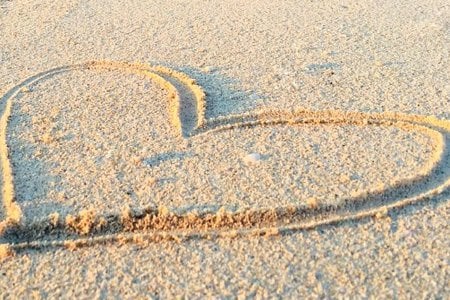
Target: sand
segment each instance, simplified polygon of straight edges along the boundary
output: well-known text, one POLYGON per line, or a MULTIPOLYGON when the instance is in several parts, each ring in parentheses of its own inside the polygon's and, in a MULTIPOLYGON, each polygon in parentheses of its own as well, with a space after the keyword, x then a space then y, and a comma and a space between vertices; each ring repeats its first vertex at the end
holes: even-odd
POLYGON ((450 112, 448 59, 449 7, 444 1, 380 3, 368 1, 358 3, 236 2, 109 2, 67 1, 60 3, 1 1, 0 26, 0 84, 2 123, 2 226, 3 260, 0 288, 7 297, 81 298, 98 297, 242 296, 331 297, 335 296, 421 298, 449 296, 448 228, 450 112))

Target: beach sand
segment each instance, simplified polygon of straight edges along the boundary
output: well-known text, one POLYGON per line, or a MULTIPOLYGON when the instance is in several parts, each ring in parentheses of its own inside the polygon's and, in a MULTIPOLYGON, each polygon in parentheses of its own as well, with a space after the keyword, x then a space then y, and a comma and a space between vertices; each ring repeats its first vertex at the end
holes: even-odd
POLYGON ((71 0, 60 3, 41 1, 20 2, 0 0, 0 81, 2 205, 0 211, 1 255, 0 293, 8 298, 64 298, 223 297, 265 297, 312 298, 347 297, 446 298, 449 294, 449 246, 450 150, 450 103, 449 66, 450 6, 443 1, 352 2, 262 1, 89 1, 71 0))

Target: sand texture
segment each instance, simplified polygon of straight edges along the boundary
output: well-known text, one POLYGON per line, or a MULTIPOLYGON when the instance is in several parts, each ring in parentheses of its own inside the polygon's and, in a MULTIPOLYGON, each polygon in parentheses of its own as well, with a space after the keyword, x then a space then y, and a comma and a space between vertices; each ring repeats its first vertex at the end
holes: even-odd
POLYGON ((0 1, 0 165, 1 177, 0 236, 0 294, 8 298, 152 298, 253 297, 324 298, 344 297, 445 298, 449 296, 449 231, 450 166, 449 5, 442 1, 359 2, 235 1, 110 2, 69 0, 62 3, 0 1))

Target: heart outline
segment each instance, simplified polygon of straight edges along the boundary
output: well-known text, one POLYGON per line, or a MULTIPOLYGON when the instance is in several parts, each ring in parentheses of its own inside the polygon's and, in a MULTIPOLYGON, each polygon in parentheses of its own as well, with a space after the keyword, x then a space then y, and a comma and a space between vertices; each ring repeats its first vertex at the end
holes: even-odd
MULTIPOLYGON (((237 115, 231 115, 210 120, 205 119, 206 103, 206 96, 202 88, 186 75, 168 68, 159 66, 154 67, 139 63, 103 62, 94 61, 82 64, 61 67, 40 73, 27 79, 11 89, 1 98, 6 106, 0 121, 0 151, 2 168, 3 190, 3 198, 7 219, 0 224, 4 231, 13 227, 21 228, 20 208, 14 200, 14 188, 12 172, 8 157, 8 147, 6 141, 6 131, 11 110, 12 99, 19 93, 21 89, 47 77, 62 72, 80 69, 92 68, 105 69, 118 69, 144 75, 148 78, 155 81, 169 92, 169 120, 179 135, 185 138, 241 127, 270 126, 281 124, 324 124, 368 126, 375 125, 386 125, 425 133, 433 139, 438 150, 434 152, 432 159, 427 162, 431 169, 448 156, 447 144, 445 136, 450 132, 450 122, 433 117, 395 113, 371 113, 328 111, 313 111, 301 110, 288 112, 284 111, 268 110, 237 115), (188 128, 184 127, 181 106, 182 98, 173 79, 186 86, 190 89, 193 95, 197 113, 197 119, 188 128)), ((172 212, 152 207, 139 212, 130 212, 127 222, 129 227, 134 230, 141 230, 148 229, 140 222, 148 215, 157 216, 162 223, 172 217, 201 220, 215 223, 218 218, 227 218, 233 221, 247 217, 251 218, 260 215, 252 225, 239 227, 242 231, 261 230, 258 218, 268 218, 272 222, 276 221, 279 215, 285 214, 284 218, 290 218, 302 211, 298 207, 294 207, 295 211, 289 214, 293 207, 277 207, 275 212, 264 211, 256 212, 247 209, 247 215, 239 213, 234 215, 224 211, 216 211, 207 216, 183 215, 176 215, 172 212)), ((310 223, 288 223, 278 227, 291 230, 302 228, 308 228, 337 222, 349 219, 356 219, 373 215, 423 200, 439 194, 446 190, 450 185, 450 178, 435 188, 422 192, 415 196, 395 201, 381 207, 369 208, 356 213, 341 214, 310 223)), ((416 176, 405 181, 420 180, 430 174, 427 170, 420 178, 416 176)), ((163 228, 165 232, 176 231, 180 229, 175 226, 163 228)), ((74 216, 74 223, 83 221, 81 216, 74 216)), ((267 227, 265 233, 273 231, 273 227, 267 227)), ((108 235, 104 234, 97 239, 103 239, 108 235)), ((124 222, 116 218, 113 222, 124 222)), ((207 229, 217 229, 217 227, 211 226, 207 229)), ((211 230, 204 230, 205 234, 211 230)), ((226 232, 227 226, 223 226, 226 232)), ((405 184, 401 182, 399 186, 405 184)))

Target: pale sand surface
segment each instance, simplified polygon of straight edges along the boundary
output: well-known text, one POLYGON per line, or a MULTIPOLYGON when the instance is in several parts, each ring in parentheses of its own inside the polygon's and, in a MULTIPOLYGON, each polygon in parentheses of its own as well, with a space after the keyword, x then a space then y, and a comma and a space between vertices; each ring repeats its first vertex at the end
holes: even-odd
MULTIPOLYGON (((263 109, 314 110, 334 109, 364 112, 395 112, 435 116, 450 120, 449 50, 450 8, 444 1, 340 2, 315 3, 292 1, 113 1, 18 2, 0 0, 0 91, 2 95, 28 77, 59 66, 68 66, 89 61, 133 61, 170 67, 193 77, 206 93, 206 119, 263 109)), ((90 209, 100 214, 120 214, 125 208, 163 207, 173 211, 252 208, 336 206, 365 200, 364 195, 427 174, 440 146, 429 132, 392 126, 308 124, 283 124, 212 131, 182 139, 170 123, 168 93, 142 74, 83 68, 55 74, 39 80, 12 98, 11 119, 6 132, 14 178, 16 200, 22 210, 25 226, 57 212, 63 217, 90 209), (246 164, 246 154, 260 153, 261 161, 246 164)), ((390 212, 388 216, 317 227, 307 231, 293 231, 270 238, 246 236, 181 241, 94 245, 72 251, 58 248, 25 249, 1 263, 0 290, 9 297, 38 295, 46 297, 137 296, 206 295, 232 295, 310 297, 339 295, 447 298, 449 294, 449 192, 445 191, 429 201, 390 212)), ((413 196, 439 184, 448 170, 447 160, 423 183, 403 195, 413 196)), ((23 241, 22 237, 5 236, 5 242, 23 241)), ((400 199, 404 193, 391 192, 400 199)), ((45 239, 36 232, 31 237, 45 239)), ((387 201, 388 193, 379 201, 387 201)))
POLYGON ((120 297, 131 299, 137 297, 170 297, 181 295, 197 298, 203 295, 221 296, 267 297, 277 294, 293 298, 304 297, 309 298, 326 297, 332 295, 361 298, 371 295, 375 297, 400 298, 440 298, 449 294, 448 246, 448 205, 441 202, 431 204, 424 207, 407 209, 392 218, 351 223, 292 234, 286 236, 265 238, 204 240, 198 241, 153 243, 148 246, 133 245, 81 248, 73 252, 66 250, 39 251, 29 250, 2 264, 0 287, 9 297, 38 295, 37 296, 85 298, 120 297))

